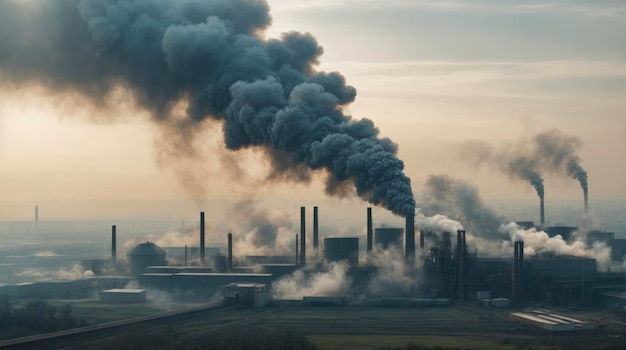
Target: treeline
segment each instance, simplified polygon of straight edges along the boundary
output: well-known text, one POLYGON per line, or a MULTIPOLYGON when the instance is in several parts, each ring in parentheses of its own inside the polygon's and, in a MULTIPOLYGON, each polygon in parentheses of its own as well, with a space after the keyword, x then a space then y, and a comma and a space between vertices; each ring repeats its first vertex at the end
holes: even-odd
POLYGON ((84 320, 78 320, 72 313, 71 305, 66 305, 61 307, 57 307, 41 300, 31 301, 23 305, 13 305, 7 298, 0 300, 0 339, 6 339, 43 333, 63 330, 86 325, 84 320))
POLYGON ((315 350, 316 346, 302 334, 291 331, 260 327, 227 327, 211 332, 203 332, 199 335, 189 335, 184 331, 175 331, 170 327, 146 331, 145 329, 130 329, 116 339, 115 344, 108 344, 106 349, 125 350, 219 350, 247 350, 251 349, 266 350, 315 350))

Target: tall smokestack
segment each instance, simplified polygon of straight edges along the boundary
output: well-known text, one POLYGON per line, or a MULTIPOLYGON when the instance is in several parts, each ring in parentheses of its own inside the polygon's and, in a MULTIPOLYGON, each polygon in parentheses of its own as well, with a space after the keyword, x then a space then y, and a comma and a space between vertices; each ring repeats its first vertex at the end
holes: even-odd
POLYGON ((297 267, 299 264, 299 236, 297 233, 295 236, 295 263, 297 267))
POLYGON ((205 213, 201 211, 200 216, 200 251, 201 261, 204 265, 205 261, 205 213))
POLYGON ((422 250, 424 249, 425 239, 425 232, 422 230, 420 230, 420 250, 422 250))
POLYGON ((228 257, 227 264, 228 271, 232 271, 233 265, 233 248, 232 233, 228 233, 228 257))
POLYGON ((589 214, 589 189, 590 188, 587 187, 583 188, 583 195, 585 198, 585 215, 589 214))
POLYGON ((186 244, 184 247, 185 251, 184 252, 185 255, 184 256, 184 266, 187 266, 188 264, 188 249, 186 244))
POLYGON ((464 288, 465 286, 465 253, 466 249, 465 245, 466 239, 466 231, 462 230, 457 230, 457 249, 458 271, 458 296, 460 300, 464 300, 465 292, 464 288))
POLYGON ((314 248, 317 252, 318 248, 318 239, 319 241, 318 234, 319 236, 318 227, 318 207, 316 206, 312 209, 314 210, 313 215, 313 235, 314 233, 313 240, 314 248))
POLYGON ((513 303, 516 304, 520 302, 522 296, 523 282, 523 257, 524 245, 523 241, 515 241, 514 244, 514 259, 512 277, 512 295, 513 303))
POLYGON ((405 218, 406 226, 405 230, 406 234, 405 242, 406 246, 406 261, 409 263, 414 264, 415 260, 415 231, 414 218, 415 220, 414 214, 408 214, 405 218))
POLYGON ((111 238, 111 257, 113 269, 116 269, 116 225, 112 225, 111 238))
POLYGON ((372 212, 372 208, 368 206, 367 211, 367 250, 368 252, 372 251, 373 247, 373 231, 372 212))
POLYGON ((517 284, 518 280, 517 278, 519 267, 519 249, 518 242, 514 242, 514 256, 511 281, 512 285, 511 297, 513 304, 517 304, 518 299, 518 295, 517 293, 518 289, 517 284))
POLYGON ((35 228, 38 229, 39 219, 39 215, 38 206, 35 206, 35 228))
POLYGON ((300 242, 301 240, 300 249, 300 265, 305 266, 306 264, 306 234, 305 213, 305 207, 301 207, 301 223, 300 242))
POLYGON ((539 223, 543 228, 546 224, 546 214, 543 202, 543 196, 539 197, 539 223))

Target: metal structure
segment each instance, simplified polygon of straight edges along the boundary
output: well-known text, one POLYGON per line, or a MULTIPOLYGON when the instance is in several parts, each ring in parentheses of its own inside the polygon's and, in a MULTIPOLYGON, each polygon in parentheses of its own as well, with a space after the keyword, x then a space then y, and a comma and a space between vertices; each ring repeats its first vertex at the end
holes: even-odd
POLYGON ((112 225, 111 238, 111 261, 113 269, 115 270, 117 265, 116 260, 116 225, 112 225))
POLYGON ((373 248, 373 231, 372 212, 372 208, 368 206, 367 211, 367 252, 371 252, 373 248))
POLYGON ((405 243, 406 247, 405 252, 405 256, 407 263, 414 264, 415 260, 415 218, 413 214, 405 216, 405 234, 406 232, 405 243))
POLYGON ((300 265, 305 266, 306 264, 306 236, 305 207, 301 207, 301 227, 300 238, 301 242, 300 247, 300 265))
POLYGON ((403 228, 383 227, 381 228, 375 228, 375 244, 380 245, 382 249, 388 249, 395 245, 397 249, 402 247, 403 228))
POLYGON ((130 271, 131 275, 138 275, 143 273, 146 267, 151 266, 162 266, 167 265, 166 260, 166 255, 165 251, 153 243, 147 242, 138 245, 127 254, 130 266, 130 271))
POLYGON ((205 213, 201 211, 200 216, 200 255, 202 264, 206 263, 205 262, 205 213))
POLYGON ((336 237, 332 238, 324 238, 324 259, 328 262, 333 262, 346 261, 353 266, 358 266, 359 241, 359 237, 336 237))
POLYGON ((318 216, 318 208, 316 205, 313 209, 313 245, 315 250, 318 250, 319 242, 319 237, 318 216))

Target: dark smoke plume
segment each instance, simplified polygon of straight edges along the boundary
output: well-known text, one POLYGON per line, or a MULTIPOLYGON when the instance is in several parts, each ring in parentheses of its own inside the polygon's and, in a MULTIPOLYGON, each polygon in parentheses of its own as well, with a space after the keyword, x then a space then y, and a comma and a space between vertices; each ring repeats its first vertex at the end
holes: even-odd
POLYGON ((587 174, 580 164, 580 159, 577 152, 582 144, 581 140, 575 137, 566 135, 558 130, 553 129, 539 133, 529 140, 521 140, 516 145, 495 147, 481 141, 472 141, 463 145, 462 153, 463 157, 478 165, 486 163, 514 177, 526 179, 534 186, 539 196, 543 198, 543 180, 538 171, 543 171, 559 175, 567 175, 579 181, 586 200, 588 192, 587 174))
POLYGON ((478 165, 485 163, 492 167, 513 178, 528 181, 534 188, 537 194, 540 198, 544 198, 544 188, 543 179, 537 169, 538 166, 536 157, 519 150, 512 151, 503 149, 497 149, 482 141, 473 141, 465 144, 462 149, 463 158, 469 160, 478 165))
POLYGON ((50 94, 79 93, 101 110, 114 105, 112 93, 121 88, 131 93, 135 104, 150 113, 161 127, 175 129, 181 140, 195 135, 192 130, 207 118, 221 120, 226 148, 236 150, 259 146, 265 150, 273 166, 274 179, 307 180, 308 176, 302 174, 302 164, 313 170, 326 170, 328 174, 327 192, 334 194, 344 193, 341 183, 352 182, 359 196, 401 215, 414 212, 415 205, 409 180, 403 173, 404 163, 396 157, 397 145, 388 139, 379 137, 379 131, 369 119, 355 120, 341 109, 354 100, 356 92, 338 72, 318 72, 315 68, 323 51, 312 35, 294 32, 284 33, 280 39, 263 40, 262 33, 271 23, 268 4, 257 0, 89 0, 50 0, 34 1, 0 0, 0 81, 6 86, 28 87, 33 84, 44 86, 50 94), (187 106, 185 120, 175 117, 174 109, 182 103, 187 106))
POLYGON ((425 184, 423 196, 418 204, 421 212, 427 216, 434 216, 438 214, 442 214, 453 220, 459 221, 471 234, 488 239, 502 239, 504 236, 499 230, 500 225, 509 221, 499 215, 492 209, 486 205, 480 197, 478 189, 468 183, 458 179, 455 179, 447 175, 430 175, 425 184))
POLYGON ((582 141, 576 137, 566 135, 559 131, 554 129, 537 134, 533 139, 536 149, 537 158, 541 164, 543 168, 554 173, 560 174, 564 173, 579 181, 586 199, 588 190, 587 173, 580 164, 580 159, 576 151, 581 147, 582 141))

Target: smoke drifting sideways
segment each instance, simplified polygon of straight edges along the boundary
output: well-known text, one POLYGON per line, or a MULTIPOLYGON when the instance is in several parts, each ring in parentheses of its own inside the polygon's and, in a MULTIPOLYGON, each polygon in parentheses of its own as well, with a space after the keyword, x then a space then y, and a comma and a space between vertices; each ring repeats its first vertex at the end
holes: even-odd
POLYGON ((462 145, 462 157, 476 165, 485 164, 514 178, 526 180, 535 188, 539 197, 544 198, 543 179, 539 172, 546 172, 561 176, 565 175, 573 178, 580 183, 586 201, 588 193, 587 174, 580 164, 580 158, 577 153, 578 149, 582 146, 582 141, 576 137, 567 135, 556 129, 552 129, 537 134, 529 139, 524 139, 512 144, 495 146, 482 141, 471 141, 462 145))
POLYGON ((481 255, 493 257, 510 257, 513 253, 513 243, 519 239, 525 242, 524 253, 530 256, 539 256, 547 254, 567 255, 596 258, 599 268, 607 266, 610 261, 610 248, 603 243, 586 244, 584 235, 573 235, 574 241, 565 241, 559 234, 551 238, 546 232, 533 229, 525 230, 488 207, 480 197, 478 189, 467 182, 444 175, 431 175, 428 179, 423 190, 424 194, 418 202, 419 210, 416 222, 424 229, 436 232, 447 231, 453 233, 457 230, 465 228, 467 232, 467 242, 470 249, 481 255))
POLYGON ((381 205, 397 215, 413 214, 415 206, 409 178, 403 173, 404 163, 396 157, 397 145, 387 138, 383 138, 370 119, 356 120, 343 112, 343 107, 355 100, 356 92, 338 72, 317 72, 315 68, 323 51, 312 35, 295 32, 284 33, 280 39, 263 39, 263 32, 271 23, 268 5, 262 0, 186 0, 86 1, 72 0, 18 1, 0 0, 0 82, 7 87, 21 87, 38 84, 51 94, 74 93, 84 96, 97 108, 105 109, 116 103, 111 100, 120 88, 129 93, 137 107, 150 113, 157 125, 165 129, 169 139, 159 141, 183 154, 193 152, 193 137, 206 119, 222 121, 225 145, 230 151, 258 147, 264 151, 273 167, 268 180, 285 180, 308 181, 310 171, 327 171, 327 193, 334 195, 344 195, 346 184, 353 184, 358 195, 372 204, 381 205), (187 107, 183 118, 175 111, 182 105, 187 107))

